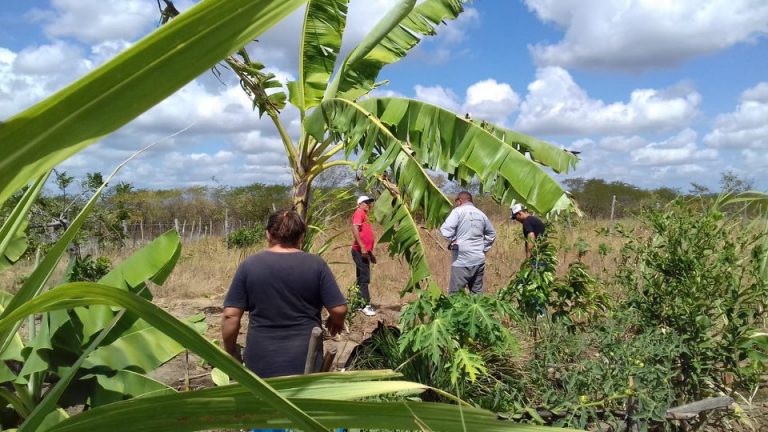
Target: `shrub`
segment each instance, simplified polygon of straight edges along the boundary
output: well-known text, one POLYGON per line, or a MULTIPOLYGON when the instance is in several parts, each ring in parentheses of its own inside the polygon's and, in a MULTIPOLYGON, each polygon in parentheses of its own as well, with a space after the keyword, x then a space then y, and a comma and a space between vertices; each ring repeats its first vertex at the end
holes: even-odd
POLYGON ((682 402, 703 397, 709 393, 708 383, 713 382, 724 390, 728 384, 726 375, 735 374, 745 385, 755 385, 758 370, 742 368, 742 363, 749 353, 742 343, 761 323, 765 303, 768 298, 768 281, 761 276, 764 234, 742 226, 740 218, 726 218, 716 203, 707 208, 700 208, 694 201, 678 200, 662 210, 649 210, 642 215, 652 234, 646 239, 630 237, 623 250, 617 278, 619 284, 628 294, 627 307, 638 311, 640 331, 650 331, 657 328, 679 335, 685 348, 677 358, 679 369, 674 381, 678 399, 682 402))
POLYGON ((263 226, 259 225, 254 225, 256 226, 243 228, 233 231, 226 236, 226 244, 228 249, 246 249, 254 246, 265 239, 265 230, 263 226))
POLYGON ((101 256, 94 260, 90 255, 86 255, 84 258, 76 257, 70 262, 70 265, 67 271, 66 279, 68 282, 89 281, 94 282, 99 280, 109 272, 112 265, 111 259, 101 256))

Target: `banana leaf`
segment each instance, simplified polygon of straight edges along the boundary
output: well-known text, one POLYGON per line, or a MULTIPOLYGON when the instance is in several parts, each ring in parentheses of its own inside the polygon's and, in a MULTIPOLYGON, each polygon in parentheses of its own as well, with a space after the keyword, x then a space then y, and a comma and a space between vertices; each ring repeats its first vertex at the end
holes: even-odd
POLYGON ((78 282, 59 286, 32 299, 0 318, 0 332, 11 330, 17 322, 30 314, 47 312, 99 304, 124 308, 140 317, 169 337, 175 340, 244 385, 253 393, 261 397, 273 412, 277 411, 291 420, 295 426, 308 431, 325 431, 326 428, 279 394, 267 384, 189 326, 140 296, 117 288, 90 282, 78 282))
POLYGON ((308 0, 303 25, 299 61, 299 76, 298 81, 289 82, 290 102, 303 112, 317 105, 322 99, 335 66, 336 58, 341 47, 342 37, 345 28, 348 5, 349 0, 308 0))
POLYGON ((50 173, 51 172, 47 172, 36 181, 23 195, 8 217, 0 228, 0 272, 1 272, 12 266, 27 250, 27 238, 25 232, 28 222, 27 215, 32 205, 41 191, 50 173))
POLYGON ((403 58, 426 36, 436 35, 436 27, 441 23, 456 19, 464 10, 461 0, 426 0, 415 6, 415 0, 406 0, 398 4, 369 34, 349 55, 334 81, 339 88, 328 94, 328 98, 337 97, 354 100, 369 92, 376 86, 375 82, 382 68, 403 58))

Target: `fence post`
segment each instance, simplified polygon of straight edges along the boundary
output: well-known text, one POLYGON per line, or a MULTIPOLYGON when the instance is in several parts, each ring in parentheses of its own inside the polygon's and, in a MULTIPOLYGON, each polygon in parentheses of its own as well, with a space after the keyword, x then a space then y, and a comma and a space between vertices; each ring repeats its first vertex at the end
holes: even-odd
POLYGON ((209 222, 209 225, 208 236, 212 236, 213 234, 213 221, 212 218, 209 222))
POLYGON ((611 232, 613 227, 614 216, 616 200, 616 195, 613 195, 612 198, 611 208, 610 219, 610 223, 609 232, 611 232))
POLYGON ((181 237, 183 240, 185 231, 186 223, 186 219, 184 219, 182 223, 181 233, 181 237))
POLYGON ((200 217, 198 221, 198 238, 200 238, 202 234, 203 230, 202 225, 202 218, 200 217))
POLYGON ((141 244, 145 243, 144 242, 144 232, 143 223, 143 219, 141 219, 140 222, 140 226, 141 240, 141 244))
POLYGON ((179 227, 179 222, 177 218, 174 218, 174 227, 178 234, 180 232, 179 227))
POLYGON ((224 225, 224 232, 223 234, 225 238, 228 235, 229 231, 229 225, 228 212, 228 208, 225 208, 224 225))

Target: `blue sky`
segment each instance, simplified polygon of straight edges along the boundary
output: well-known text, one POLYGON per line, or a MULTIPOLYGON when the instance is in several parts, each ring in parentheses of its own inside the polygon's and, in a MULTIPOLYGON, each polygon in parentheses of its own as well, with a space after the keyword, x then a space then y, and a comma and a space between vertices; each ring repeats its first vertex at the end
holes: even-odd
MULTIPOLYGON (((768 4, 763 0, 475 0, 457 20, 439 28, 439 36, 425 40, 403 61, 385 68, 380 78, 392 81, 380 93, 412 97, 501 124, 568 148, 582 151, 583 161, 566 177, 595 177, 626 182, 645 187, 671 186, 686 191, 692 181, 717 189, 720 172, 731 171, 752 180, 759 189, 768 189, 768 4)), ((93 170, 108 171, 132 152, 154 141, 163 142, 122 171, 120 179, 148 188, 200 185, 288 182, 290 178, 279 141, 272 125, 254 113, 232 78, 225 76, 226 87, 207 73, 158 106, 98 144, 64 163, 61 168, 77 176, 93 170), (190 129, 171 139, 163 138, 191 125, 190 129)), ((122 0, 106 4, 94 0, 6 1, 0 15, 0 120, 27 107, 97 66, 155 28, 158 14, 155 0, 122 0)), ((296 77, 301 10, 262 36, 250 52, 285 81, 296 77)), ((344 49, 352 47, 396 0, 351 0, 344 49)), ((297 112, 286 109, 283 116, 293 134, 298 128, 297 112)), ((182 12, 194 2, 179 0, 175 3, 182 12)))

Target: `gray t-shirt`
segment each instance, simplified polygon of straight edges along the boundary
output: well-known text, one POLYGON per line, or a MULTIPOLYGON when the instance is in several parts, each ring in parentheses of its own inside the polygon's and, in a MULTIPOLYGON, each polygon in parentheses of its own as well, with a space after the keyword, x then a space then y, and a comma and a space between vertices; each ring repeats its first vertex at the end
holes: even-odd
MULTIPOLYGON (((320 257, 303 252, 287 253, 264 251, 246 259, 237 270, 224 302, 224 307, 235 307, 249 311, 249 324, 244 355, 246 366, 262 378, 303 373, 311 329, 321 323, 320 311, 324 307, 328 308, 347 303, 339 288, 329 267, 320 257)), ((322 360, 322 354, 320 349, 315 362, 322 360)))

